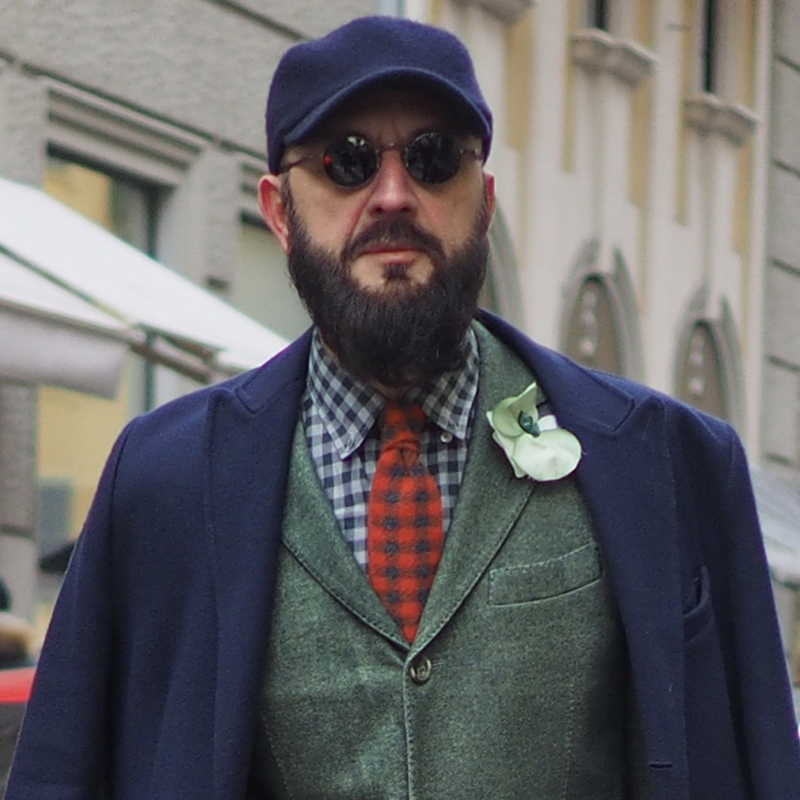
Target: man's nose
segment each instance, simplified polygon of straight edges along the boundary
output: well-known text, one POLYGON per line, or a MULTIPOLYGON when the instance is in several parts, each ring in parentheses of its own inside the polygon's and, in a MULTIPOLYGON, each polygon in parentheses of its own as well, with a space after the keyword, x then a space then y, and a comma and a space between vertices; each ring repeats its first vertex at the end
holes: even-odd
POLYGON ((403 213, 413 214, 417 208, 417 187, 413 179, 408 173, 403 163, 401 153, 393 149, 383 152, 379 169, 371 184, 371 192, 369 202, 369 210, 371 214, 376 215, 403 213))

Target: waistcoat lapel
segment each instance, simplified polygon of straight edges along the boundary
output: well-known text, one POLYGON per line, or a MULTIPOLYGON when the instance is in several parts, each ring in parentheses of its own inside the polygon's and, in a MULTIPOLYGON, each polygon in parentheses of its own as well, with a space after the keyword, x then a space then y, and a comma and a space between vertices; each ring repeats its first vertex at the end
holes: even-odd
POLYGON ((287 503, 292 512, 286 516, 293 524, 284 524, 283 541, 286 547, 324 589, 375 631, 406 649, 407 642, 379 599, 343 537, 328 500, 319 482, 308 448, 303 426, 300 422, 295 429, 287 503))
POLYGON ((487 568, 509 534, 536 487, 533 481, 515 478, 510 466, 498 445, 493 442, 486 412, 502 399, 522 391, 533 379, 529 369, 481 328, 477 328, 480 353, 480 378, 477 405, 467 464, 441 562, 424 612, 413 650, 422 649, 452 617, 487 568))
MULTIPOLYGON (((500 449, 492 440, 485 412, 506 396, 522 390, 532 379, 530 371, 516 358, 479 328, 481 372, 473 434, 463 481, 450 529, 447 533, 443 556, 411 650, 416 651, 425 646, 452 617, 487 568, 522 512, 535 486, 533 481, 516 479, 500 449)), ((284 528, 283 539, 290 552, 329 593, 374 630, 407 650, 408 644, 378 598, 342 537, 335 519, 314 471, 302 428, 298 424, 293 449, 288 501, 297 507, 293 519, 304 519, 304 528, 284 528)))

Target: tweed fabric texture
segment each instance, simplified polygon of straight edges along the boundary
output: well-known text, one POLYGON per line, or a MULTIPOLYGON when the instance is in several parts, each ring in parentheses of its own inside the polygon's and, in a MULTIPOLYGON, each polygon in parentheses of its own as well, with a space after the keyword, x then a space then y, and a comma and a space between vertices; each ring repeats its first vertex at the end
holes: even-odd
POLYGON ((420 438, 426 418, 420 405, 393 403, 385 407, 381 420, 381 449, 370 494, 368 513, 368 576, 371 584, 409 642, 413 641, 441 557, 444 540, 441 498, 438 485, 419 459, 420 438))
MULTIPOLYGON (((301 404, 301 414, 309 450, 320 483, 331 506, 342 536, 350 547, 357 563, 365 571, 367 566, 367 509, 370 489, 380 450, 380 441, 377 422, 386 401, 376 390, 354 379, 331 358, 315 334, 309 358, 307 385, 301 404)), ((421 438, 420 459, 437 482, 442 497, 443 525, 446 534, 450 525, 467 458, 468 443, 475 417, 474 402, 478 389, 478 346, 474 331, 470 330, 467 337, 466 364, 464 368, 444 375, 435 381, 410 391, 406 399, 421 404, 430 424, 426 425, 421 438)))
POLYGON ((579 490, 571 478, 546 484, 515 478, 485 419, 485 411, 532 380, 527 368, 479 329, 481 384, 470 451, 457 510, 414 643, 407 643, 350 554, 314 472, 302 429, 298 426, 290 473, 269 645, 266 659, 255 756, 257 797, 284 800, 323 798, 327 800, 521 800, 641 800, 650 796, 633 783, 640 771, 627 765, 639 752, 626 738, 628 683, 624 643, 607 576, 579 490))

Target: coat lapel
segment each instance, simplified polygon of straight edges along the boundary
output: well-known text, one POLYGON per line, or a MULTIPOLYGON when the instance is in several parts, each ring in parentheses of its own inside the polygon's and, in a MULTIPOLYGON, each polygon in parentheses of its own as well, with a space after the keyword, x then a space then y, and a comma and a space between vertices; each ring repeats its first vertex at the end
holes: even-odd
POLYGON ((306 336, 242 382, 225 385, 211 395, 206 426, 206 481, 204 496, 206 525, 213 562, 218 637, 217 690, 215 699, 214 796, 219 799, 243 795, 250 755, 257 694, 263 668, 275 574, 276 553, 280 535, 287 471, 300 400, 304 387, 310 335, 306 336))
POLYGON ((577 420, 564 418, 563 424, 577 435, 585 451, 576 477, 594 522, 604 552, 627 639, 637 697, 647 739, 649 759, 663 768, 680 767, 684 754, 682 735, 684 699, 683 670, 683 621, 675 498, 662 409, 658 401, 645 401, 637 406, 614 433, 604 432, 577 420))

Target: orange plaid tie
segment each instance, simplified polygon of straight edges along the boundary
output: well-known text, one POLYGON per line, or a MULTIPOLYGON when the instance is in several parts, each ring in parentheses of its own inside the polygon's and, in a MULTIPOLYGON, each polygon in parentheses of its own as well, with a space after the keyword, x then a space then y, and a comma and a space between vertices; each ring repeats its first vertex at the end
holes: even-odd
POLYGON ((367 572, 372 586, 409 641, 413 641, 441 557, 444 536, 441 496, 438 484, 419 458, 420 437, 426 416, 419 404, 404 405, 391 401, 383 412, 381 431, 382 444, 371 489, 368 507, 367 572))

